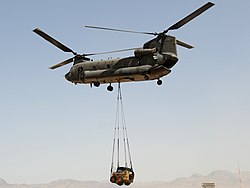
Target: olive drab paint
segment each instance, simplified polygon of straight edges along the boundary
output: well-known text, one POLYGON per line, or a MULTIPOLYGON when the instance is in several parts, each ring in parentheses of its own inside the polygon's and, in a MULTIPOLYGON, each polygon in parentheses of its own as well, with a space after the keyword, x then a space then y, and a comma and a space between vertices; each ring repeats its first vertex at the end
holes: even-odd
POLYGON ((209 2, 174 24, 167 29, 160 33, 152 32, 142 32, 127 30, 116 29, 92 26, 85 26, 86 28, 99 29, 120 32, 124 32, 140 34, 153 35, 156 37, 145 43, 142 48, 135 48, 101 53, 83 54, 78 54, 74 51, 50 36, 38 28, 34 29, 34 32, 60 49, 65 52, 69 52, 73 53, 74 57, 68 59, 58 64, 51 66, 50 69, 55 69, 57 68, 73 62, 73 65, 69 71, 65 76, 66 80, 75 84, 89 84, 98 87, 102 84, 110 84, 107 88, 109 91, 113 91, 112 83, 131 82, 150 80, 157 80, 158 85, 162 84, 161 78, 167 75, 171 72, 171 68, 178 62, 177 45, 190 49, 194 47, 181 41, 172 36, 165 34, 170 30, 174 30, 178 29, 213 6, 215 4, 209 2), (134 50, 134 56, 117 59, 113 59, 92 61, 88 56, 125 51, 134 50))

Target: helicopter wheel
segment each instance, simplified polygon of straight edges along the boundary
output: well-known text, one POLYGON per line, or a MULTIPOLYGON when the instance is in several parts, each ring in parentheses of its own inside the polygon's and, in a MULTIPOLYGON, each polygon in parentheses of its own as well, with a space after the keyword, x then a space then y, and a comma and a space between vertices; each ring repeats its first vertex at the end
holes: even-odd
POLYGON ((149 80, 149 78, 150 78, 148 74, 145 74, 144 76, 144 80, 149 80))
POLYGON ((162 80, 158 80, 157 83, 158 85, 162 85, 162 80))
POLYGON ((94 82, 94 86, 96 87, 99 87, 100 86, 100 82, 96 81, 98 82, 94 82))
POLYGON ((113 86, 112 88, 111 83, 107 88, 107 90, 111 92, 112 90, 113 92, 113 86))

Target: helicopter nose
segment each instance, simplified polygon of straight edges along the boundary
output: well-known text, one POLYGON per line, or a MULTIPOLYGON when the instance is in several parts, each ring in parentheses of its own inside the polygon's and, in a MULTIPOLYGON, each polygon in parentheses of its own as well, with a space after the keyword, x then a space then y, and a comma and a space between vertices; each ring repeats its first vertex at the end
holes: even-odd
POLYGON ((71 75, 70 77, 71 73, 69 71, 66 75, 65 73, 65 79, 69 81, 71 81, 71 75))

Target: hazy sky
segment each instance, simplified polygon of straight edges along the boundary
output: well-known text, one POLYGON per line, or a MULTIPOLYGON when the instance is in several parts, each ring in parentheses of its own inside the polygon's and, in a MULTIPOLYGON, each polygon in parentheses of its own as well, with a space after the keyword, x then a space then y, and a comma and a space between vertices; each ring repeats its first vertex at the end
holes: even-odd
MULTIPOLYGON (((0 87, 0 177, 11 183, 44 183, 64 178, 71 178, 81 180, 109 180, 117 89, 116 85, 113 93, 106 91, 106 85, 96 88, 91 88, 87 85, 74 85, 64 80, 64 74, 69 70, 70 65, 52 71, 47 67, 71 57, 72 53, 64 53, 31 31, 37 26, 79 53, 90 53, 142 46, 151 36, 86 29, 83 25, 93 25, 151 32, 160 32, 201 6, 208 1, 183 1, 167 0, 151 1, 135 0, 119 1, 113 0, 101 1, 93 0, 89 1, 65 0, 22 1, 6 0, 1 2, 0 11, 0 43, 1 59, 0 68, 1 72, 0 87)), ((222 1, 214 0, 215 6, 177 31, 168 32, 178 38, 195 46, 191 51, 178 46, 179 61, 169 76, 163 78, 163 85, 159 86, 153 81, 138 83, 127 83, 122 85, 124 104, 133 162, 137 181, 169 181, 182 176, 190 176, 194 173, 208 174, 215 169, 237 171, 237 161, 240 161, 242 171, 250 171, 250 64, 249 60, 250 50, 250 10, 250 1, 246 0, 237 1, 229 0, 222 1)), ((134 54, 132 52, 93 57, 97 59, 112 57, 123 57, 134 54)))

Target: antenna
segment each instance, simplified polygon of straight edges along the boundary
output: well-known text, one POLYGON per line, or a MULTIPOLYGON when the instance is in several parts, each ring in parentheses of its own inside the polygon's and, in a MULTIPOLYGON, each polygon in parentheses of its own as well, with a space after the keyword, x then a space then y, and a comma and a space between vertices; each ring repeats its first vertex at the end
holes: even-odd
POLYGON ((238 159, 238 170, 239 180, 240 188, 242 188, 242 185, 241 174, 239 161, 238 159))

